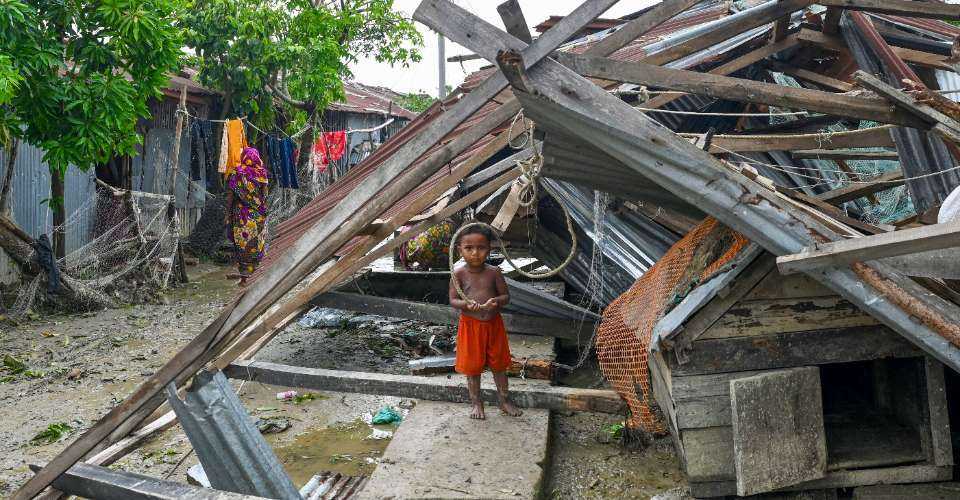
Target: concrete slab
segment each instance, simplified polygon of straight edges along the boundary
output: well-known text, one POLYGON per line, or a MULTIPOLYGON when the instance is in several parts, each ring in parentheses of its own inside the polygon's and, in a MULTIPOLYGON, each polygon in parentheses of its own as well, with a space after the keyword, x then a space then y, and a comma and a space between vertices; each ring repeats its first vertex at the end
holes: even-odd
POLYGON ((469 420, 470 405, 420 401, 397 430, 379 465, 360 494, 359 499, 458 498, 537 498, 544 474, 543 468, 547 455, 549 411, 526 409, 521 417, 505 417, 494 407, 487 410, 487 421, 469 420))
MULTIPOLYGON (((521 417, 502 416, 496 407, 488 405, 484 421, 470 420, 471 405, 420 401, 397 430, 379 465, 360 494, 359 499, 473 498, 535 499, 539 497, 548 449, 549 410, 526 409, 521 417)), ((553 339, 540 336, 510 335, 511 354, 515 357, 554 359, 553 339)), ((548 385, 547 381, 510 379, 511 387, 526 385, 548 385)), ((482 378, 482 385, 493 387, 492 375, 487 371, 482 378)))

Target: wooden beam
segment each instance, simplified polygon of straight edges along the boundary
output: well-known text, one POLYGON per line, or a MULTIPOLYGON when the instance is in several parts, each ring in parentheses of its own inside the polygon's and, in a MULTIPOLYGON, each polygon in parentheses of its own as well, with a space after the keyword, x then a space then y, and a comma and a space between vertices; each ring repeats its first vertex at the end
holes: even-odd
POLYGON ((836 7, 828 7, 824 15, 822 29, 824 34, 833 35, 839 35, 839 25, 843 10, 836 7))
POLYGON ((613 59, 584 56, 571 53, 557 53, 555 59, 580 75, 680 91, 722 99, 750 103, 756 103, 796 109, 801 109, 854 118, 919 127, 923 126, 924 122, 903 112, 894 112, 884 100, 844 95, 803 88, 797 88, 750 80, 668 68, 642 63, 631 63, 613 59))
POLYGON ((673 376, 697 375, 737 371, 760 370, 789 367, 860 361, 891 357, 920 357, 923 353, 894 332, 880 326, 858 327, 830 329, 717 339, 702 339, 696 342, 688 354, 688 361, 682 365, 670 357, 665 357, 673 376))
POLYGON ((786 37, 788 33, 791 16, 789 13, 780 18, 775 21, 773 31, 773 35, 771 39, 771 43, 775 43, 781 41, 786 37))
MULTIPOLYGON (((770 56, 792 47, 798 44, 800 39, 795 35, 791 35, 780 41, 766 45, 738 57, 711 70, 707 73, 717 75, 728 75, 753 64, 770 56)), ((681 97, 684 94, 665 94, 653 98, 644 103, 644 107, 653 108, 659 108, 681 97)))
MULTIPOLYGON (((128 500, 134 498, 140 500, 174 500, 188 498, 194 500, 267 500, 260 497, 189 485, 148 476, 79 462, 53 481, 53 486, 67 494, 87 498, 95 498, 99 500, 128 500)), ((30 468, 35 471, 41 468, 31 463, 30 468)))
POLYGON ((933 125, 932 130, 945 139, 956 143, 960 142, 960 123, 930 106, 919 102, 911 96, 887 84, 869 73, 859 70, 854 75, 855 80, 865 87, 888 99, 894 106, 900 108, 933 125))
MULTIPOLYGON (((890 46, 891 50, 903 60, 910 63, 922 66, 949 71, 953 71, 952 67, 946 60, 946 56, 905 48, 890 46)), ((817 45, 825 48, 843 53, 849 54, 849 50, 842 38, 825 34, 811 29, 803 28, 797 35, 800 42, 817 45)))
POLYGON ((863 262, 888 257, 912 254, 927 251, 960 247, 960 223, 945 223, 902 230, 820 244, 815 247, 808 247, 796 254, 777 257, 777 265, 782 274, 813 271, 825 267, 841 266, 854 262, 863 262))
MULTIPOLYGON (((729 151, 738 152, 759 152, 822 149, 845 149, 859 147, 896 147, 890 133, 895 126, 889 125, 880 126, 851 131, 801 134, 769 134, 715 135, 711 142, 710 153, 721 154, 729 151)), ((680 137, 695 138, 701 134, 680 133, 680 137)))
POLYGON ((874 179, 869 184, 853 184, 817 195, 817 197, 834 205, 840 205, 847 202, 902 185, 906 182, 902 171, 898 170, 886 173, 874 179))
POLYGON ((800 68, 796 68, 780 63, 770 65, 774 70, 804 81, 810 82, 823 87, 839 92, 848 92, 854 89, 854 85, 813 71, 800 68))
MULTIPOLYGON (((312 305, 398 318, 411 319, 445 325, 456 325, 459 321, 459 312, 448 305, 425 303, 391 298, 340 292, 327 292, 317 297, 312 301, 312 305)), ((595 325, 592 321, 582 323, 578 321, 510 313, 501 313, 507 331, 511 333, 529 334, 576 340, 581 329, 592 330, 595 325)))
POLYGON ((863 11, 908 17, 941 19, 960 20, 960 5, 934 2, 911 0, 817 0, 818 3, 824 6, 850 10, 863 11))
POLYGON ((895 151, 880 151, 840 150, 813 149, 815 150, 801 150, 790 152, 791 156, 795 159, 826 160, 838 160, 842 161, 853 160, 891 160, 895 161, 899 160, 899 154, 895 151))
POLYGON ((528 44, 532 43, 532 37, 528 26, 518 0, 508 0, 497 6, 497 10, 504 24, 506 31, 512 35, 528 44))
MULTIPOLYGON (((256 381, 267 384, 324 391, 368 394, 460 403, 470 403, 465 378, 431 377, 317 369, 254 361, 241 361, 228 366, 223 372, 233 379, 256 381)), ((520 407, 566 411, 582 411, 621 414, 625 411, 624 402, 615 391, 565 387, 515 383, 511 385, 510 398, 520 407)), ((481 388, 481 396, 485 402, 493 403, 497 401, 496 388, 485 382, 481 388)))
MULTIPOLYGON (((513 115, 519 108, 515 101, 504 105, 411 168, 413 163, 506 87, 506 79, 497 72, 468 94, 381 164, 375 174, 368 176, 345 198, 313 226, 268 269, 255 286, 249 287, 182 350, 139 387, 124 401, 68 446, 12 495, 12 500, 26 500, 33 497, 104 440, 120 439, 133 430, 163 402, 162 391, 169 383, 181 384, 231 343, 262 314, 304 278, 325 262, 360 230, 440 168, 513 115)), ((535 64, 548 55, 587 24, 615 4, 617 0, 587 0, 524 50, 524 64, 535 64)))

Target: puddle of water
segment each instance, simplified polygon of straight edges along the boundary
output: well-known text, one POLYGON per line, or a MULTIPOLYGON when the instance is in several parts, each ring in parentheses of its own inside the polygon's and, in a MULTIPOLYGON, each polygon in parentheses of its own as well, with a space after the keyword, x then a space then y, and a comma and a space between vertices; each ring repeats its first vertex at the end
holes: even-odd
MULTIPOLYGON (((390 438, 377 440, 366 439, 372 432, 372 428, 359 419, 352 422, 338 424, 328 427, 311 429, 297 436, 290 442, 276 448, 275 452, 293 481, 298 487, 303 485, 314 475, 323 471, 331 471, 353 476, 362 475, 369 476, 374 470, 389 442, 390 438)), ((373 426, 382 430, 395 431, 395 426, 373 426)))

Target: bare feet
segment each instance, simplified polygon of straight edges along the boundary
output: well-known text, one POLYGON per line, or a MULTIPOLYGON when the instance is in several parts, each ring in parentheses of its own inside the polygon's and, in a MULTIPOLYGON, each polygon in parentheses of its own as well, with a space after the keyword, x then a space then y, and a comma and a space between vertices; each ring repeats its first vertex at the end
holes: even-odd
POLYGON ((472 419, 485 420, 484 406, 482 402, 478 402, 473 405, 473 410, 470 415, 471 420, 472 419))
POLYGON ((522 415, 522 410, 515 406, 510 400, 506 398, 502 398, 499 403, 499 407, 502 413, 506 415, 516 417, 522 415))

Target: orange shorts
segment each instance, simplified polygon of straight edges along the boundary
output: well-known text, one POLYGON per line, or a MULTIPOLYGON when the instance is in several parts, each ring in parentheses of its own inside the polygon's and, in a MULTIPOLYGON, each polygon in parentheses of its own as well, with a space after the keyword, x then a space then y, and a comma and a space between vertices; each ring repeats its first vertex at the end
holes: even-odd
POLYGON ((500 314, 489 320, 485 321, 461 314, 458 327, 455 370, 460 373, 469 376, 480 375, 486 366, 495 372, 505 372, 511 364, 511 356, 506 331, 500 314))

